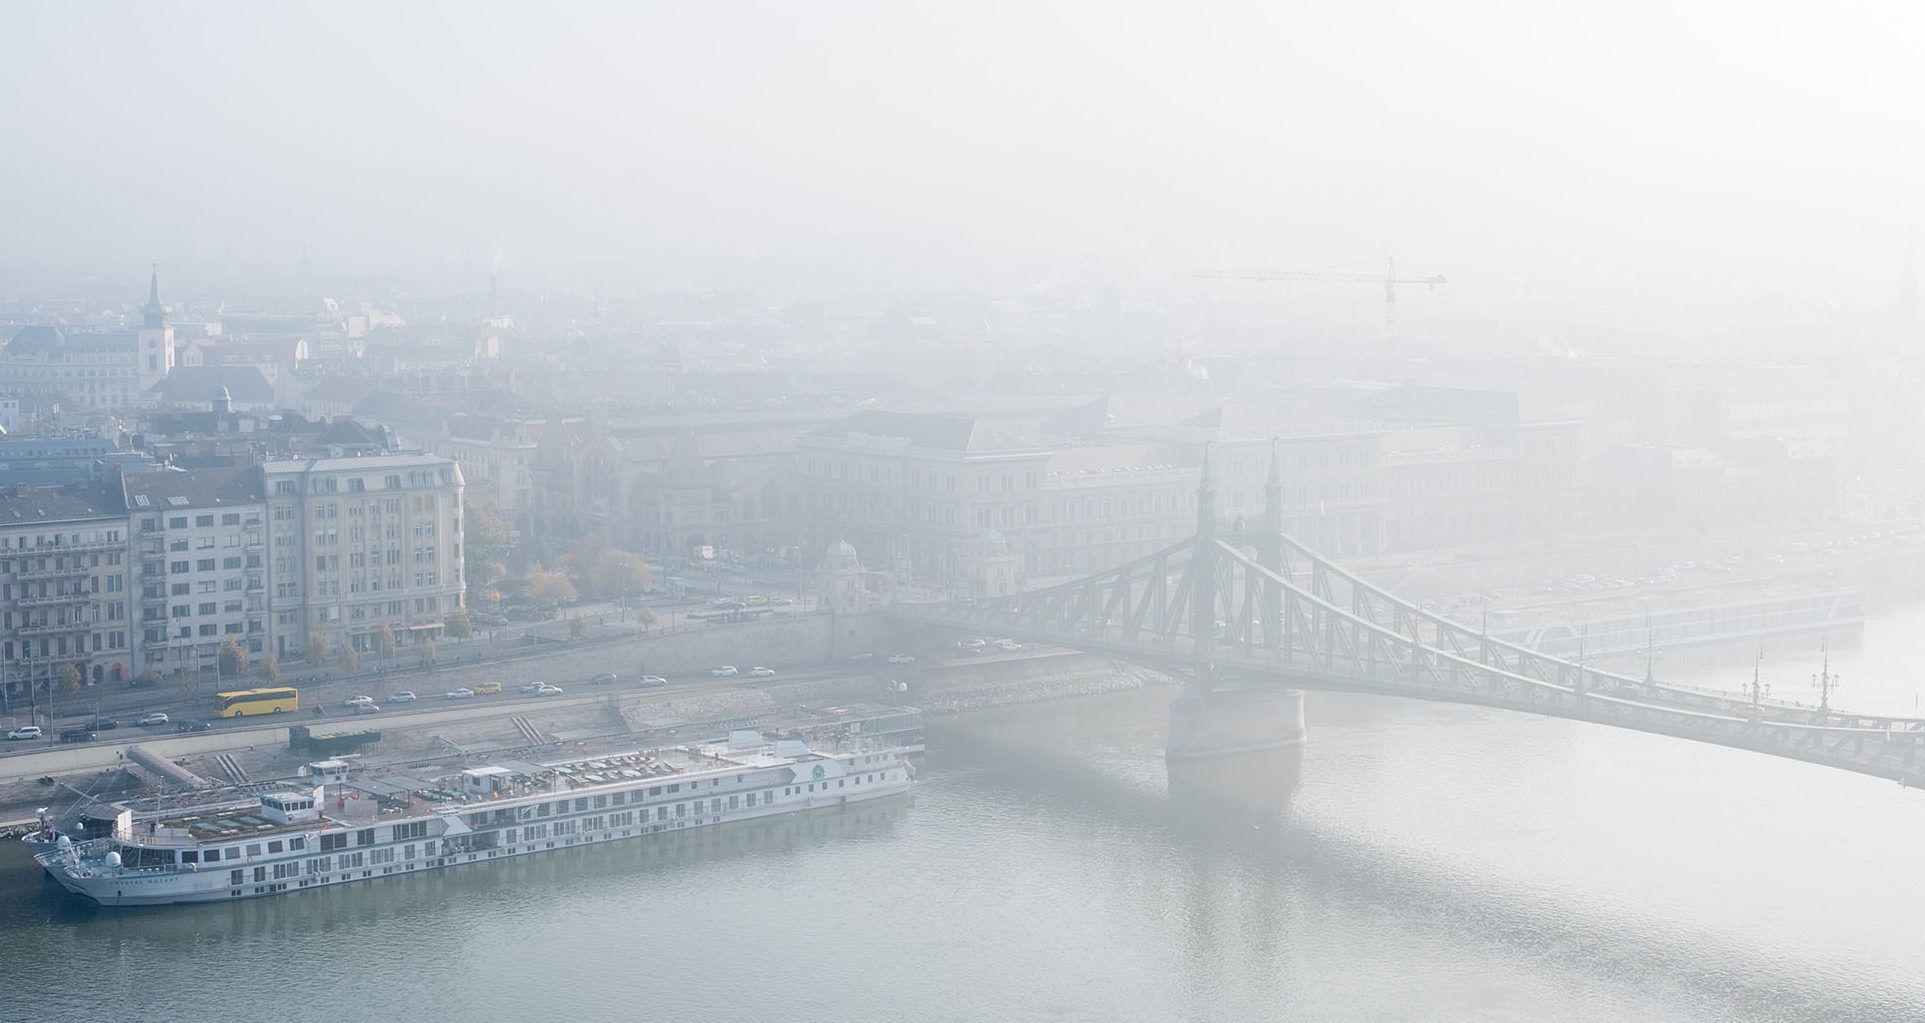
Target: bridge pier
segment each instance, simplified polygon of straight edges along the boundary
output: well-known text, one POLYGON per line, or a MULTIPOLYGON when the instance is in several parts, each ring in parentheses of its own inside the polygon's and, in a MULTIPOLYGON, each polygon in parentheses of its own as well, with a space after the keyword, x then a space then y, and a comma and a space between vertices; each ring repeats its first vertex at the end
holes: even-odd
POLYGON ((1178 698, 1170 704, 1166 759, 1170 761, 1192 761, 1302 747, 1307 738, 1303 691, 1277 688, 1209 689, 1194 683, 1186 684, 1178 698))

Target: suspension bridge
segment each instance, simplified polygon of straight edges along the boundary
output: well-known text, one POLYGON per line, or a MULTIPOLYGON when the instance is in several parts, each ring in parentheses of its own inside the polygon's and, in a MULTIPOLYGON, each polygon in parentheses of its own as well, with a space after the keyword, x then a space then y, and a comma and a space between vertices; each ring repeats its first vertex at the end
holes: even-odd
POLYGON ((1817 707, 1764 697, 1755 684, 1749 693, 1710 690, 1608 672, 1498 640, 1432 613, 1349 572, 1282 532, 1282 483, 1273 453, 1263 528, 1253 536, 1221 537, 1207 457, 1198 497, 1194 537, 1090 577, 1012 594, 893 605, 887 613, 902 623, 991 634, 1106 654, 1182 677, 1186 688, 1172 710, 1171 757, 1205 756, 1302 741, 1300 692, 1310 690, 1374 694, 1484 706, 1597 723, 1784 757, 1925 786, 1925 719, 1857 713, 1832 706, 1828 688, 1817 707), (1251 712, 1251 697, 1288 694, 1298 697, 1296 721, 1251 712), (1215 707, 1219 723, 1198 729, 1195 720, 1215 707))

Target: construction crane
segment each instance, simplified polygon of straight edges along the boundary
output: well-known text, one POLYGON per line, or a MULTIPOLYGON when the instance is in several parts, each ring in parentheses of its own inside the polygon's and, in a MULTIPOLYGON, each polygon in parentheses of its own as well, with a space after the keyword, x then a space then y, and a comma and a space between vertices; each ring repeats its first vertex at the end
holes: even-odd
POLYGON ((1378 274, 1349 269, 1368 265, 1375 260, 1304 270, 1245 273, 1223 272, 1197 275, 1209 279, 1264 281, 1297 281, 1380 284, 1384 287, 1385 307, 1384 341, 1387 349, 1395 344, 1396 322, 1396 288, 1401 285, 1424 285, 1431 291, 1446 283, 1444 275, 1410 275, 1408 270, 1400 272, 1396 257, 1386 257, 1384 273, 1378 274))

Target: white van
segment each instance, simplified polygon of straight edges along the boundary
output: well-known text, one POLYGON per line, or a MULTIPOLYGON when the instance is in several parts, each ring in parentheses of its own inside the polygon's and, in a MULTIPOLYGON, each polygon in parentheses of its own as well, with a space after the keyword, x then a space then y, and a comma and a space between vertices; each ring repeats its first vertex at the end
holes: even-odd
POLYGON ((10 741, 21 740, 37 740, 43 737, 42 728, 37 725, 28 725, 8 731, 6 738, 10 741))

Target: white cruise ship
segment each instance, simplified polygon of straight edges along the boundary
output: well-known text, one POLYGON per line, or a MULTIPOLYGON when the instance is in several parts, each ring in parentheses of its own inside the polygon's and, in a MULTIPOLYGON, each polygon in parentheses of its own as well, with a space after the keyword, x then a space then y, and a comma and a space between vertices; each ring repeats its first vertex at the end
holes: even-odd
POLYGON ((107 906, 219 901, 262 896, 710 825, 837 806, 904 793, 913 785, 914 768, 900 748, 824 753, 794 739, 767 745, 756 732, 736 732, 726 743, 599 755, 540 763, 506 761, 431 779, 400 774, 351 777, 343 761, 325 762, 297 788, 162 809, 124 802, 105 821, 111 833, 76 841, 65 835, 35 858, 65 889, 107 906))

